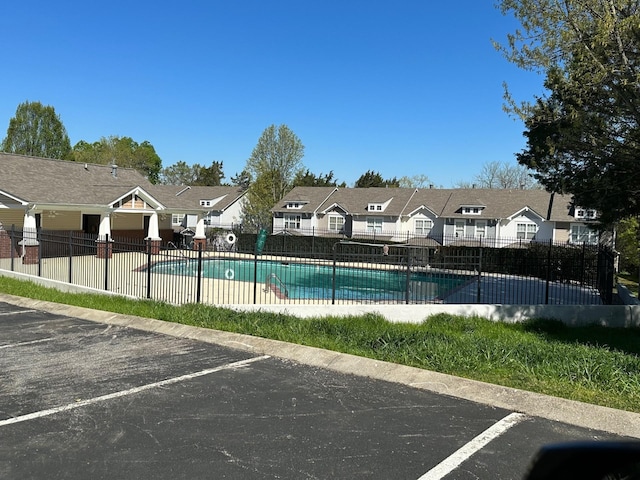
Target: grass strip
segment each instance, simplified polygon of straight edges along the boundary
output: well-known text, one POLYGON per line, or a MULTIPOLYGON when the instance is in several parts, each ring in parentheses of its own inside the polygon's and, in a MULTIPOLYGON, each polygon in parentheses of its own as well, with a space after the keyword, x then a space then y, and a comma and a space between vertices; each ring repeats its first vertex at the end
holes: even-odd
POLYGON ((568 327, 558 321, 540 319, 514 324, 495 322, 486 319, 438 314, 419 324, 392 323, 377 315, 301 319, 289 315, 260 312, 239 312, 219 307, 196 304, 177 306, 155 301, 136 300, 106 295, 69 293, 6 277, 0 277, 0 291, 8 294, 220 330, 246 334, 337 351, 550 395, 640 413, 640 329, 625 329, 596 326, 568 327))

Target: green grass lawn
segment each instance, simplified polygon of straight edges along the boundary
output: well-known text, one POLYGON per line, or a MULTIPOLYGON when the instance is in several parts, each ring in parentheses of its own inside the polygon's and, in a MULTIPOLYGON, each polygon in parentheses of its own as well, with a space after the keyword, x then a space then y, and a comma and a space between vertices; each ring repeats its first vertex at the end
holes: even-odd
POLYGON ((499 323, 480 318, 471 318, 439 314, 420 324, 403 324, 391 323, 377 315, 300 319, 292 316, 259 312, 237 312, 222 308, 200 305, 175 306, 153 301, 140 301, 102 295, 71 294, 0 276, 0 291, 9 294, 90 308, 263 337, 327 349, 435 371, 482 381, 629 411, 640 412, 640 329, 620 329, 595 326, 581 327, 568 327, 558 321, 537 320, 516 324, 499 323))

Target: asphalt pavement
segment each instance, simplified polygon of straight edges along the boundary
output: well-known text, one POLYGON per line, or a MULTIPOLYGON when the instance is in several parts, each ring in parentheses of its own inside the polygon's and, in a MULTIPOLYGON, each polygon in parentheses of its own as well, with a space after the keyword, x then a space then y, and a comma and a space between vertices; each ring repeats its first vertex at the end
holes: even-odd
POLYGON ((182 479, 217 478, 240 479, 327 479, 331 478, 430 479, 521 479, 538 447, 550 443, 581 440, 620 440, 640 437, 640 415, 490 385, 417 369, 287 343, 191 327, 154 320, 0 295, 0 478, 33 479, 182 479))

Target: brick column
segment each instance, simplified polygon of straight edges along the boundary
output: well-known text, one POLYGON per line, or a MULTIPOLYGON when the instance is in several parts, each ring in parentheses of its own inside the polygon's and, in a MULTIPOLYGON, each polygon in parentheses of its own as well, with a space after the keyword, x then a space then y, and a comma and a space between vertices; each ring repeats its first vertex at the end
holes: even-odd
POLYGON ((161 245, 162 240, 150 240, 150 244, 151 254, 156 255, 160 253, 161 245))
POLYGON ((39 245, 29 245, 25 244, 23 247, 24 254, 22 258, 22 263, 26 265, 29 264, 29 265, 38 264, 39 260, 39 245))
POLYGON ((207 239, 205 238, 198 238, 194 237, 193 242, 193 249, 198 251, 201 245, 202 251, 205 251, 207 246, 207 239))
POLYGON ((112 258, 112 241, 97 240, 97 258, 103 259, 108 258, 112 258))
POLYGON ((11 238, 6 230, 0 228, 0 258, 11 258, 12 254, 12 250, 13 250, 11 242, 11 238))

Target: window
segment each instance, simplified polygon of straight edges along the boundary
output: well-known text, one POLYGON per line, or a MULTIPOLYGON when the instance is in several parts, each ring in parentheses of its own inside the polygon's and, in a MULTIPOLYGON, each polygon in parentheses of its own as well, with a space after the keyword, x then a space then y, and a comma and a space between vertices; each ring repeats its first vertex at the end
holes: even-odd
POLYGON ((455 223, 455 236, 458 237, 463 237, 464 235, 465 225, 465 221, 463 220, 456 220, 455 223))
POLYGON ((382 218, 367 218, 367 232, 372 233, 381 233, 382 231, 383 222, 382 218))
POLYGON ((172 226, 181 226, 183 223, 185 216, 184 214, 172 214, 172 226))
POLYGON ((211 201, 209 200, 200 200, 200 206, 204 206, 206 207, 211 206, 211 201))
POLYGON ((289 209, 298 209, 302 208, 302 204, 298 202, 290 202, 286 204, 286 208, 289 209))
POLYGON ((375 211, 379 212, 383 211, 383 205, 378 203, 369 203, 368 206, 368 211, 375 211))
POLYGON ((328 221, 329 219, 329 230, 338 232, 342 230, 344 226, 344 221, 345 221, 344 217, 337 215, 330 215, 328 221))
POLYGON ((592 229, 585 225, 572 225, 570 232, 570 243, 577 244, 598 244, 598 232, 592 229))
POLYGON ((596 210, 592 209, 587 209, 579 207, 576 207, 574 215, 575 218, 580 219, 587 219, 592 220, 596 218, 597 216, 596 210))
POLYGON ((295 229, 300 229, 301 227, 301 216, 299 215, 285 215, 284 218, 284 228, 295 229))
POLYGON ((480 215, 482 209, 481 207, 477 207, 465 206, 467 207, 462 207, 462 213, 465 214, 480 215))
POLYGON ((523 239, 530 240, 534 238, 537 231, 537 225, 534 223, 518 223, 516 230, 516 239, 523 239))
POLYGON ((475 230, 475 235, 477 238, 481 238, 486 237, 486 232, 487 222, 485 221, 476 221, 475 230))
POLYGON ((429 219, 416 219, 414 225, 414 230, 415 234, 420 235, 428 235, 433 225, 432 221, 429 219))

